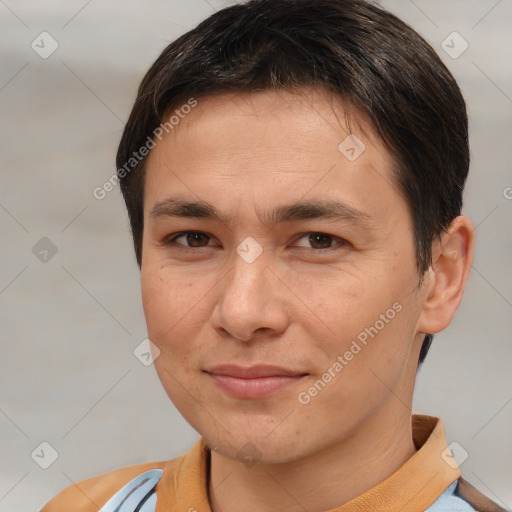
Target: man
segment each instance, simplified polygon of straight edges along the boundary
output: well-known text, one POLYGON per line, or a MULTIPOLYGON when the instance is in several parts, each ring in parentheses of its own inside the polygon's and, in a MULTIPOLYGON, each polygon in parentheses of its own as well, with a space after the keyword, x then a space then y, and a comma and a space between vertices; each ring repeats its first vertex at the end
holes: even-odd
POLYGON ((198 511, 435 511, 448 509, 493 511, 502 510, 463 480, 448 448, 440 419, 410 415, 416 372, 426 356, 434 334, 447 328, 461 300, 473 258, 474 233, 471 221, 460 214, 469 161, 466 108, 457 83, 429 45, 407 25, 379 7, 361 0, 256 0, 219 11, 168 46, 144 77, 117 153, 118 174, 130 218, 136 255, 141 271, 143 305, 158 375, 172 402, 202 437, 190 452, 175 460, 127 467, 71 486, 44 507, 44 511, 198 511))

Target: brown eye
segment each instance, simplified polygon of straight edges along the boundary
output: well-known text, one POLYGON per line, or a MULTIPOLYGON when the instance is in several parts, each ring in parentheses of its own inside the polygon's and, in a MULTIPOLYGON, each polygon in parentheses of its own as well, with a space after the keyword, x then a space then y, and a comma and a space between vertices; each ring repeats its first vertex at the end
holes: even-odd
POLYGON ((208 236, 201 233, 197 233, 194 232, 186 234, 186 238, 187 242, 190 246, 195 247, 201 247, 205 245, 208 245, 209 238, 208 236))
POLYGON ((190 231, 179 234, 176 236, 171 238, 168 242, 175 242, 180 245, 183 245, 187 247, 202 247, 207 246, 210 240, 209 236, 203 233, 199 232, 194 232, 190 231), (180 239, 184 239, 185 243, 179 241, 180 239))
POLYGON ((300 237, 295 244, 296 246, 311 249, 319 249, 317 250, 333 248, 336 245, 342 246, 345 244, 344 240, 334 236, 328 234, 322 233, 315 232, 311 233, 307 233, 300 237))
POLYGON ((309 234, 308 240, 312 247, 317 249, 321 249, 331 247, 333 241, 333 237, 329 235, 319 233, 309 234))

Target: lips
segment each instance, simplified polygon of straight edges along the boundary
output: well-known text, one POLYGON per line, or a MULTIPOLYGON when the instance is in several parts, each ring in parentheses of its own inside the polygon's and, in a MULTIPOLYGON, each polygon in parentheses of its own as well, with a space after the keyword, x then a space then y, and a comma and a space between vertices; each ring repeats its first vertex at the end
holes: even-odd
POLYGON ((242 399, 249 399, 266 398, 286 388, 302 379, 307 373, 270 365, 258 365, 250 367, 244 367, 233 365, 219 365, 205 371, 219 387, 230 396, 242 399))

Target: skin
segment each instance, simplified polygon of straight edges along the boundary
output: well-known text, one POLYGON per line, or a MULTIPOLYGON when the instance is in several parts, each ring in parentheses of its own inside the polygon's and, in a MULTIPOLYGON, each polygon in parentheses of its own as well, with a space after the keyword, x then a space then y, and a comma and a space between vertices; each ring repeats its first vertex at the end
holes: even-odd
POLYGON ((151 151, 146 168, 141 286, 149 337, 161 352, 154 362, 164 389, 183 416, 204 438, 212 450, 209 490, 212 511, 236 510, 241 502, 245 511, 323 511, 340 506, 383 481, 415 453, 411 429, 411 405, 420 347, 426 332, 436 333, 448 326, 461 298, 473 256, 474 233, 470 220, 459 216, 440 240, 433 243, 433 264, 420 287, 411 216, 407 203, 392 180, 393 158, 358 111, 350 112, 351 130, 365 145, 365 151, 351 163, 337 147, 349 135, 343 105, 321 91, 305 89, 298 93, 269 91, 246 94, 224 94, 199 100, 197 106, 151 151), (307 375, 269 397, 257 399, 234 398, 225 393, 205 370, 217 364, 271 364, 299 371, 307 375), (315 201, 338 200, 364 213, 364 220, 321 218, 269 223, 265 215, 276 207, 300 201, 315 201), (299 402, 298 394, 308 389, 344 354, 362 331, 371 326, 397 302, 402 308, 307 405, 299 402), (154 206, 172 196, 191 202, 206 201, 228 219, 223 222, 214 219, 168 215, 151 216, 154 206), (251 264, 244 260, 235 250, 250 235, 264 250, 251 264), (174 238, 186 230, 204 234, 174 238), (247 449, 257 461, 247 465, 247 449), (311 233, 326 234, 311 241, 311 233))

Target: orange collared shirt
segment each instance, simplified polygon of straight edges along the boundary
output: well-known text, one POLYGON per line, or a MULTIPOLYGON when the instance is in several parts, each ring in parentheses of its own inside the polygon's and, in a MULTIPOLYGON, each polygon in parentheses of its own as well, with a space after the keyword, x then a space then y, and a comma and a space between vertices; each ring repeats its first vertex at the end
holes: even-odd
MULTIPOLYGON (((185 512, 190 511, 211 512, 208 497, 208 476, 209 450, 203 438, 200 438, 191 450, 181 457, 164 462, 158 462, 125 467, 78 483, 67 488, 45 505, 41 512, 97 512, 119 489, 143 472, 152 469, 163 469, 163 474, 155 489, 157 496, 156 512, 185 512)), ((452 483, 460 477, 459 470, 448 449, 443 424, 440 419, 428 416, 413 415, 412 420, 413 439, 418 451, 397 471, 378 485, 356 498, 329 512, 375 512, 387 511, 414 512, 423 511, 430 507, 452 483)))

